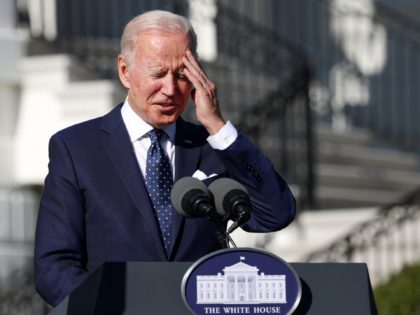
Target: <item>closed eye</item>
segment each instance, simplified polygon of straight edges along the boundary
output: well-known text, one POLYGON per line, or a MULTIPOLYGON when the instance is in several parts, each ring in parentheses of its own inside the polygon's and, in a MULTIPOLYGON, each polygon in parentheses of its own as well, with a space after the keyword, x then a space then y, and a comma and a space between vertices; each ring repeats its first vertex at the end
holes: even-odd
POLYGON ((188 80, 187 76, 183 73, 182 72, 178 72, 175 74, 177 79, 186 80, 188 80))
POLYGON ((166 74, 165 72, 161 71, 157 72, 153 72, 149 75, 153 78, 161 78, 165 76, 166 74))

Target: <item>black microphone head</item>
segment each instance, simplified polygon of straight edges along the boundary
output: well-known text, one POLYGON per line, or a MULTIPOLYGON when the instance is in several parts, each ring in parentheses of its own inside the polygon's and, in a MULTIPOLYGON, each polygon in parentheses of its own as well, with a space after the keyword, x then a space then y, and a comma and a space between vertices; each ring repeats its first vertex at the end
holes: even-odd
POLYGON ((249 201, 248 192, 246 188, 241 184, 233 179, 227 178, 221 178, 212 182, 208 188, 214 197, 214 203, 217 211, 220 215, 224 216, 228 216, 235 215, 231 213, 231 204, 229 201, 229 197, 233 195, 242 197, 249 201))
POLYGON ((171 191, 171 200, 172 204, 177 212, 184 216, 191 217, 204 216, 204 214, 197 211, 196 207, 194 207, 193 201, 198 198, 206 200, 211 201, 212 197, 206 185, 198 179, 193 177, 184 177, 175 182, 171 191))

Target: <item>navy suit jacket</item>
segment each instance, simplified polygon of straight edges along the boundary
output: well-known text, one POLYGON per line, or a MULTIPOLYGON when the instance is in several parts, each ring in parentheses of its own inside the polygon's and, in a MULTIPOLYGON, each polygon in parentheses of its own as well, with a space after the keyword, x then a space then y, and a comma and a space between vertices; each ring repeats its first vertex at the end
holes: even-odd
MULTIPOLYGON (((46 178, 38 216, 35 243, 35 273, 36 287, 41 296, 52 305, 56 305, 86 278, 93 271, 102 264, 109 261, 193 261, 221 247, 214 233, 213 223, 204 218, 186 218, 173 212, 172 248, 167 258, 160 234, 159 227, 127 130, 121 115, 121 104, 106 115, 65 129, 52 136, 49 146, 49 172, 46 178)), ((206 140, 208 135, 204 128, 179 119, 176 125, 175 151, 176 159, 175 180, 192 174, 197 170, 235 179, 247 187, 252 204, 252 217, 242 228, 249 231, 264 232, 279 230, 292 222, 295 212, 295 201, 286 183, 274 170, 272 165, 249 140, 240 134, 235 142, 225 150, 213 150, 206 140)))

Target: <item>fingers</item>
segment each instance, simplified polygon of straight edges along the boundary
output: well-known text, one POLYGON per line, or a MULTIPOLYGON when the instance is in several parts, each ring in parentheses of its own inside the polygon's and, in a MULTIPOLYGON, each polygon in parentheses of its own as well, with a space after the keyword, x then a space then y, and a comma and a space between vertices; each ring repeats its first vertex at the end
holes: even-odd
POLYGON ((195 87, 198 90, 212 97, 216 97, 216 91, 214 83, 208 79, 204 72, 190 51, 187 51, 186 55, 184 56, 183 60, 185 67, 184 72, 185 74, 195 87))
POLYGON ((202 74, 200 75, 204 75, 203 71, 202 71, 201 67, 198 63, 198 62, 194 56, 191 52, 192 51, 188 50, 187 51, 184 57, 189 64, 196 72, 202 74))

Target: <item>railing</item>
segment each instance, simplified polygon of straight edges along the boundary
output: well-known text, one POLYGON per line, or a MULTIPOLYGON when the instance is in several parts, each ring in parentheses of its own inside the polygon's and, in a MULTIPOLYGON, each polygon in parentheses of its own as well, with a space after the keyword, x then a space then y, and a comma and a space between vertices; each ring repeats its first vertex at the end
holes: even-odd
POLYGON ((17 243, 25 243, 32 244, 35 232, 35 228, 36 214, 38 202, 38 194, 29 188, 6 188, 0 187, 0 221, 2 224, 0 231, 0 242, 17 243))
POLYGON ((271 160, 282 175, 297 188, 295 192, 298 202, 299 209, 304 209, 305 207, 314 208, 315 202, 314 191, 315 179, 313 173, 314 157, 312 125, 312 116, 308 94, 310 74, 308 68, 304 67, 295 73, 295 78, 280 85, 278 89, 266 96, 254 106, 243 111, 242 117, 239 121, 239 126, 246 134, 250 134, 255 143, 260 147, 271 160))
POLYGON ((37 207, 39 202, 39 194, 33 189, 28 188, 22 189, 10 189, 0 188, 0 220, 1 224, 0 247, 0 258, 2 270, 0 277, 0 314, 19 314, 42 315, 46 313, 47 306, 36 293, 33 283, 33 242, 37 207))
POLYGON ((277 9, 277 29, 281 35, 302 46, 308 55, 314 70, 311 91, 312 102, 320 114, 321 119, 332 123, 334 127, 339 130, 355 126, 369 129, 386 143, 390 143, 404 149, 419 153, 420 125, 417 121, 420 116, 420 108, 418 104, 420 99, 420 26, 418 22, 413 21, 376 1, 306 0, 280 0, 275 2, 277 9))
POLYGON ((371 280, 373 284, 378 284, 385 280, 392 274, 399 271, 403 266, 420 260, 420 188, 407 196, 398 202, 381 208, 377 216, 355 227, 353 231, 342 237, 325 248, 316 251, 304 257, 304 261, 311 262, 366 262, 370 271, 371 280))
POLYGON ((313 155, 312 118, 309 100, 309 90, 310 72, 307 58, 305 54, 300 48, 273 32, 261 26, 219 2, 216 23, 218 30, 218 51, 219 55, 217 63, 206 65, 210 73, 215 67, 214 76, 218 81, 217 87, 222 87, 220 100, 227 110, 229 117, 237 123, 241 130, 251 137, 271 160, 279 172, 291 183, 296 187, 300 209, 307 207, 313 207, 315 202, 313 194, 315 181, 313 169, 314 159, 313 155), (218 74, 216 70, 222 67, 227 69, 218 74))

